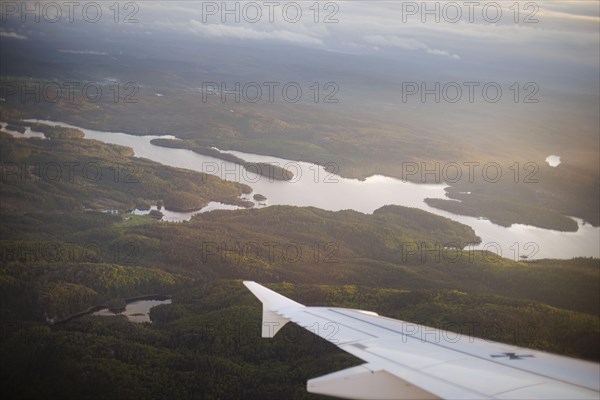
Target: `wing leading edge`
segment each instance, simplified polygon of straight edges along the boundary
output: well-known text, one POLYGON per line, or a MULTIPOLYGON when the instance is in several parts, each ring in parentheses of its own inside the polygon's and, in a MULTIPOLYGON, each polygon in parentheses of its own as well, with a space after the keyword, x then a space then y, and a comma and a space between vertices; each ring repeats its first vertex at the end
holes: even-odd
POLYGON ((245 281, 244 285, 263 303, 262 337, 271 338, 286 324, 291 321, 336 345, 345 351, 365 361, 365 364, 309 380, 306 387, 309 392, 351 399, 479 399, 483 398, 496 399, 598 399, 600 395, 600 364, 485 340, 379 316, 371 312, 341 308, 307 307, 275 292, 255 282, 245 281))

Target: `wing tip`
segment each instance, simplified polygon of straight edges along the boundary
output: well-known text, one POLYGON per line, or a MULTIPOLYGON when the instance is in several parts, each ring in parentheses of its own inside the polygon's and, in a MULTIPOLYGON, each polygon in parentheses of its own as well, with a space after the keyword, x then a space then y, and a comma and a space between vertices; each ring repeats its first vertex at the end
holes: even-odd
POLYGON ((267 338, 272 338, 285 325, 290 321, 276 310, 287 307, 296 308, 304 307, 305 306, 292 300, 253 281, 243 281, 243 283, 252 293, 256 297, 261 301, 263 313, 262 318, 262 337, 267 338))
POLYGON ((243 284, 269 309, 284 307, 289 306, 300 306, 304 307, 305 306, 268 288, 254 281, 243 281, 243 284))

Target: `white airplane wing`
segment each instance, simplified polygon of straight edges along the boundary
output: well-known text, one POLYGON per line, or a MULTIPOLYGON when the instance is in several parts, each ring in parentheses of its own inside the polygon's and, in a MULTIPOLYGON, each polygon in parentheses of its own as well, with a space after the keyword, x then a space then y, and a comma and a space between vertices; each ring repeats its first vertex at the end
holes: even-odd
POLYGON ((244 285, 263 303, 262 337, 273 337, 289 320, 336 345, 345 351, 365 361, 365 364, 309 380, 306 387, 309 392, 351 399, 595 399, 600 397, 600 364, 480 339, 380 316, 371 312, 342 308, 320 307, 307 307, 254 282, 245 281, 244 285))

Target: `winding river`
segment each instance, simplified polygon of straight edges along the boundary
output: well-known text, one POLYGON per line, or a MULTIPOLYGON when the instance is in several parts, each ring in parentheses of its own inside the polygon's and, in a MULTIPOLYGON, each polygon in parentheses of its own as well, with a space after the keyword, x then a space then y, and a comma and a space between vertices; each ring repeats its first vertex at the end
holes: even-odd
MULTIPOLYGON (((227 180, 239 182, 251 186, 254 192, 266 196, 267 200, 259 204, 255 202, 257 207, 275 205, 311 206, 332 211, 350 209, 365 213, 371 213, 384 205, 393 204, 418 208, 471 226, 483 242, 473 249, 485 249, 508 258, 517 260, 524 259, 554 258, 565 259, 581 256, 590 257, 600 257, 600 229, 575 218, 579 227, 578 232, 560 232, 516 223, 507 228, 492 223, 488 220, 454 214, 428 206, 424 201, 425 198, 445 198, 444 184, 417 184, 379 175, 371 176, 365 180, 347 179, 326 171, 323 167, 309 163, 235 151, 228 152, 248 161, 275 163, 293 172, 296 176, 290 181, 279 181, 255 174, 234 163, 195 153, 189 150, 160 147, 149 143, 154 138, 175 138, 171 136, 138 136, 115 132, 106 132, 82 128, 64 123, 44 120, 27 120, 27 122, 37 122, 81 129, 87 138, 130 147, 134 150, 135 156, 150 159, 163 164, 213 174, 227 180)), ((189 218, 193 213, 170 213, 165 220, 175 221, 189 218)), ((211 202, 202 212, 218 209, 231 209, 236 207, 211 202)), ((23 135, 10 132, 16 136, 23 135)), ((243 197, 250 199, 252 195, 243 197)))

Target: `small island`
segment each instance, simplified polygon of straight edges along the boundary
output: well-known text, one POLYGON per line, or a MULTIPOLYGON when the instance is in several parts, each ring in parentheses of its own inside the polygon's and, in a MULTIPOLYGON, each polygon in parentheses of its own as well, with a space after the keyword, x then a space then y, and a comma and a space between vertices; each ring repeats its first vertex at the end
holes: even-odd
POLYGON ((113 299, 108 302, 107 307, 109 311, 115 314, 121 313, 121 312, 125 311, 126 307, 126 302, 125 300, 121 298, 116 298, 118 299, 113 299))
POLYGON ((18 132, 22 134, 24 134, 26 130, 26 127, 21 125, 17 125, 9 124, 4 128, 7 130, 18 132))
POLYGON ((148 215, 152 218, 156 219, 157 220, 161 220, 164 214, 160 211, 155 209, 153 210, 151 210, 148 215))
POLYGON ((261 194, 254 194, 253 199, 256 201, 262 202, 268 200, 266 199, 268 198, 261 194))

